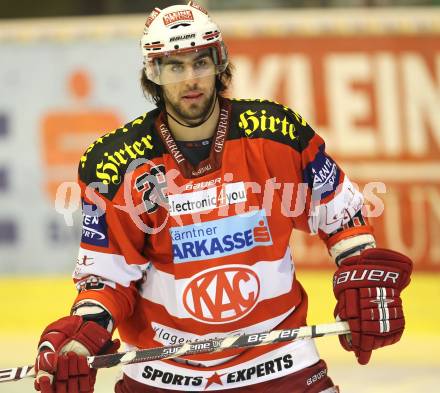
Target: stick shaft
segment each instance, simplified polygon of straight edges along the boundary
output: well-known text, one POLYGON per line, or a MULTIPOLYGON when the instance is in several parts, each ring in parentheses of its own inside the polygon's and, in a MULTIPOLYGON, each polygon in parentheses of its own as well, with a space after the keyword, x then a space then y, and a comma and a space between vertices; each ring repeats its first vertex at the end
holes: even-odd
MULTIPOLYGON (((158 347, 105 355, 89 356, 87 360, 90 367, 95 369, 112 367, 118 365, 137 363, 149 361, 167 359, 189 355, 217 352, 232 348, 246 348, 277 343, 292 341, 303 338, 314 338, 332 335, 338 335, 350 333, 348 323, 344 321, 334 322, 334 323, 306 326, 291 329, 277 330, 267 332, 230 336, 223 339, 205 340, 177 345, 158 347)), ((0 382, 16 381, 28 377, 34 377, 35 373, 32 366, 20 367, 0 370, 0 382)))

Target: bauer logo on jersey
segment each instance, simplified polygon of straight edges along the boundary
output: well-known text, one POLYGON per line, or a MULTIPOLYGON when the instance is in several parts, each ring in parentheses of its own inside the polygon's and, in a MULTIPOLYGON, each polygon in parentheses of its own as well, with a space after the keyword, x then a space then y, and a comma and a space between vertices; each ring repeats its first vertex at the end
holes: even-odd
POLYGON ((84 201, 83 202, 83 216, 82 235, 81 242, 92 245, 96 246, 107 247, 108 245, 107 225, 106 218, 106 214, 94 204, 90 204, 84 201))
POLYGON ((304 178, 305 180, 313 190, 313 200, 321 200, 335 191, 339 183, 340 171, 334 161, 323 152, 323 145, 316 155, 313 161, 308 164, 304 172, 304 178))
POLYGON ((244 182, 237 182, 235 183, 227 183, 223 186, 215 187, 189 193, 169 195, 168 198, 170 215, 174 216, 197 213, 210 210, 215 209, 221 206, 235 204, 247 201, 246 191, 244 182))
POLYGON ((198 224, 179 227, 174 227, 170 229, 173 246, 174 263, 180 263, 211 259, 244 252, 258 246, 267 246, 272 245, 272 241, 267 222, 267 219, 264 210, 252 211, 254 212, 229 217, 198 224))

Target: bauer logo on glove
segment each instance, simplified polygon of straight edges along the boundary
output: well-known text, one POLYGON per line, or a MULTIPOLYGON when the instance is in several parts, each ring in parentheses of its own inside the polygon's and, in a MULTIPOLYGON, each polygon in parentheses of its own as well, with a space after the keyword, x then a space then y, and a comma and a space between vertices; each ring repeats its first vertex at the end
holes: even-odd
POLYGON ((347 351, 354 351, 360 364, 367 364, 373 350, 397 342, 403 333, 405 323, 400 292, 409 284, 412 267, 412 261, 407 257, 395 251, 374 248, 365 250, 359 255, 348 258, 342 261, 334 276, 334 292, 337 302, 334 314, 336 318, 348 321, 352 335, 339 336, 341 344, 347 351))
POLYGON ((366 281, 390 283, 388 281, 397 285, 397 281, 401 275, 397 272, 388 271, 377 269, 356 269, 354 270, 342 271, 338 274, 334 276, 334 286, 342 284, 348 282, 362 282, 362 286, 366 281))

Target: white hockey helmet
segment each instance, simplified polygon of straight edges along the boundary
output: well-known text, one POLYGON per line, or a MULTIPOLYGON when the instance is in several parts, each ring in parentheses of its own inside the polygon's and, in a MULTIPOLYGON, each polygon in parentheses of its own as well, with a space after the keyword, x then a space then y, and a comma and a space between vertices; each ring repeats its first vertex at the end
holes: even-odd
POLYGON ((141 45, 144 61, 145 73, 148 79, 159 85, 178 82, 188 78, 187 73, 174 69, 170 71, 164 69, 162 60, 166 57, 191 52, 209 52, 215 66, 201 64, 194 71, 198 77, 222 73, 228 65, 228 54, 219 29, 202 7, 192 1, 186 5, 175 5, 163 9, 155 8, 147 19, 143 35, 141 39, 141 45))

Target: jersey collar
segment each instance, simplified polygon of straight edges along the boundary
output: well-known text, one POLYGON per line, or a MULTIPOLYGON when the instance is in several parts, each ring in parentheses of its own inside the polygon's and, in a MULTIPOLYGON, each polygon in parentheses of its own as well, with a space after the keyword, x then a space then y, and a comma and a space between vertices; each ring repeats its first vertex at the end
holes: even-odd
POLYGON ((223 151, 225 146, 225 142, 229 133, 231 113, 231 101, 219 96, 220 111, 219 118, 208 158, 200 162, 198 165, 194 166, 187 160, 179 148, 170 130, 167 122, 165 112, 161 112, 155 122, 156 129, 169 154, 171 155, 185 178, 193 178, 200 177, 215 171, 221 167, 223 151))

